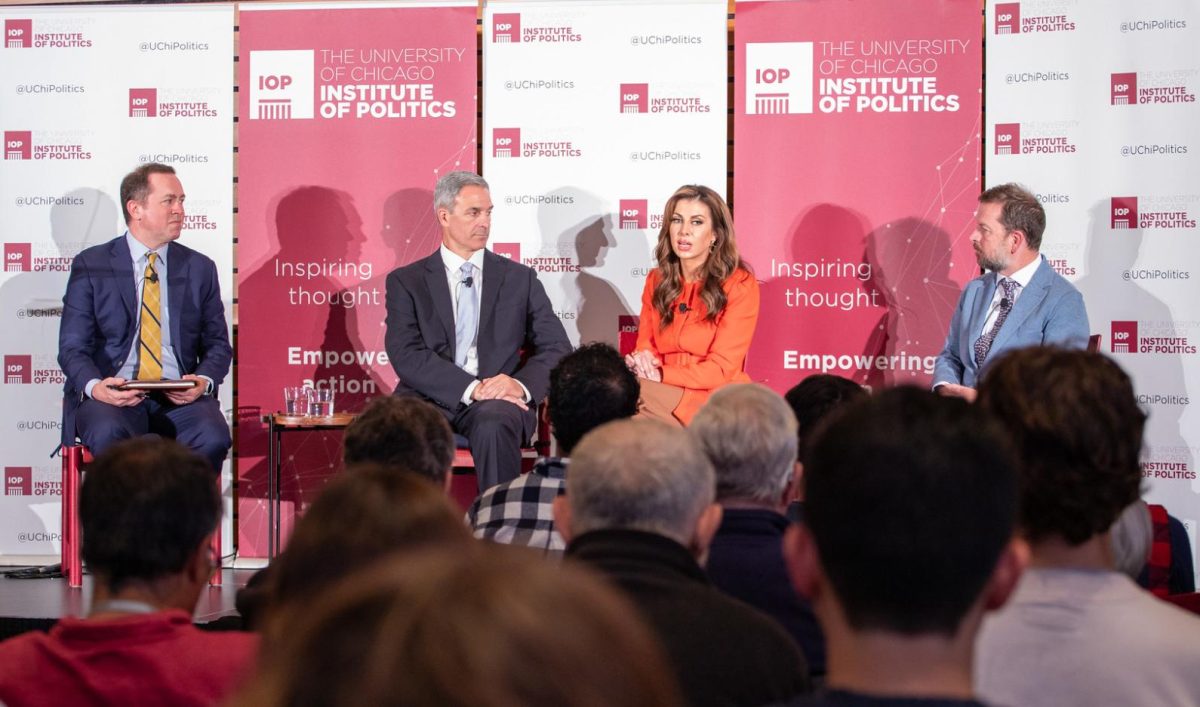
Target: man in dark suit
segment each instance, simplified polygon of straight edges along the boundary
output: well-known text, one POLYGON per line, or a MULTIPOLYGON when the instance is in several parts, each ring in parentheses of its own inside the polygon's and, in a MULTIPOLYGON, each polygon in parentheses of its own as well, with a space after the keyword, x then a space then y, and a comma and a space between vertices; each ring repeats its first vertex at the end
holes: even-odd
POLYGON ((1017 184, 1002 184, 981 193, 971 239, 979 266, 988 272, 966 284, 954 313, 944 348, 937 359, 933 376, 934 388, 938 393, 973 400, 977 381, 985 365, 1006 351, 1030 346, 1051 345, 1082 349, 1088 344, 1089 326, 1082 295, 1039 254, 1046 223, 1045 211, 1034 195, 1017 184))
POLYGON ((74 444, 77 435, 97 455, 119 440, 151 433, 172 437, 205 457, 218 472, 231 445, 230 432, 214 393, 229 370, 232 357, 215 264, 210 258, 177 243, 184 220, 184 190, 172 167, 151 162, 138 168, 123 178, 120 189, 128 231, 110 242, 84 250, 74 260, 66 291, 60 332, 58 362, 65 374, 63 444, 74 444), (193 388, 156 393, 118 389, 129 381, 192 380, 193 388))
POLYGON ((434 210, 442 232, 442 246, 432 255, 391 272, 387 280, 386 351, 400 379, 397 395, 419 395, 436 404, 457 433, 466 437, 475 461, 480 492, 520 474, 520 446, 533 435, 536 407, 547 391, 549 372, 572 347, 534 270, 486 250, 493 208, 487 182, 474 173, 459 171, 442 176, 434 191, 434 210))

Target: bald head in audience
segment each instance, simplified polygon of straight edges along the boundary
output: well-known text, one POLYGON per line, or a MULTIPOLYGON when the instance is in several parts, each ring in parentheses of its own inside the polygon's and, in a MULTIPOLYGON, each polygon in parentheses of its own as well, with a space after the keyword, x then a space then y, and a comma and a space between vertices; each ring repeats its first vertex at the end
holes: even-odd
POLYGON ((664 536, 688 548, 698 557, 702 558, 720 522, 721 510, 715 503, 715 476, 712 466, 686 430, 640 420, 625 420, 606 424, 588 434, 574 451, 567 483, 567 496, 555 500, 556 525, 567 540, 591 531, 613 529, 637 530, 664 536))

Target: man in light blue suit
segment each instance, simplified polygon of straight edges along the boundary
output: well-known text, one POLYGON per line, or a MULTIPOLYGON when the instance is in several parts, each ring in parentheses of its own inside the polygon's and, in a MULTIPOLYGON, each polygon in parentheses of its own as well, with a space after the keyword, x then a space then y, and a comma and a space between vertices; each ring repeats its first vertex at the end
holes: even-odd
POLYGON ((1039 251, 1046 220, 1044 210, 1034 195, 1019 185, 1010 183, 992 187, 980 195, 971 239, 979 266, 988 272, 966 284, 953 316, 946 342, 935 364, 933 388, 941 394, 974 400, 976 384, 982 370, 1005 351, 1037 345, 1054 345, 1071 348, 1085 348, 1090 334, 1083 297, 1073 285, 1056 273, 1039 251))

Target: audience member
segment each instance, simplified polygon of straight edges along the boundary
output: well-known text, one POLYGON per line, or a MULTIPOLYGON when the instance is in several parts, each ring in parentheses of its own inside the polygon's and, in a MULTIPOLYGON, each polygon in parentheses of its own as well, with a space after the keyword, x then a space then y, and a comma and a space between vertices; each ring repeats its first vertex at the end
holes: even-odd
POLYGON ((806 442, 821 421, 830 413, 848 403, 868 398, 868 391, 856 382, 831 374, 816 374, 808 377, 788 390, 784 397, 796 417, 798 425, 798 458, 803 463, 806 442))
POLYGON ((553 566, 526 550, 480 545, 471 552, 426 551, 406 554, 346 579, 298 618, 287 642, 276 655, 265 657, 261 679, 234 704, 267 707, 290 705, 372 705, 378 707, 594 707, 608 705, 635 707, 672 707, 680 702, 660 647, 628 602, 590 573, 578 568, 553 566))
MULTIPOLYGON (((441 414, 429 403, 414 397, 383 396, 370 401, 346 429, 343 439, 343 465, 347 468, 359 465, 381 465, 400 473, 408 472, 432 482, 445 491, 449 491, 455 448, 452 430, 441 414)), ((258 628, 262 613, 262 605, 269 600, 268 585, 277 565, 273 564, 254 574, 236 597, 236 606, 247 628, 258 628)))
POLYGON ((1124 509, 1112 526, 1110 530, 1114 569, 1136 580, 1146 566, 1153 540, 1153 530, 1149 508, 1143 499, 1138 499, 1124 509))
POLYGON ((555 523, 568 543, 567 556, 602 570, 630 596, 663 641, 687 700, 691 705, 760 705, 789 698, 809 688, 803 655, 778 624, 743 603, 723 595, 710 584, 701 567, 721 518, 721 506, 714 504, 715 476, 711 466, 688 431, 651 420, 623 420, 606 424, 587 435, 574 450, 566 495, 554 500, 555 523))
POLYGON ((1139 406, 1130 379, 1113 360, 1096 353, 1050 349, 1026 349, 1000 359, 983 379, 979 391, 979 404, 1003 423, 1015 441, 1019 457, 1020 529, 1032 548, 1033 566, 1022 581, 1010 606, 985 623, 979 642, 975 670, 982 696, 998 703, 1037 707, 1041 705, 1200 705, 1200 619, 1155 598, 1115 570, 1109 530, 1122 510, 1138 498, 1141 479, 1140 459, 1146 415, 1139 406))
POLYGON ((449 484, 449 473, 455 456, 455 445, 450 425, 432 404, 415 397, 384 396, 371 400, 345 430, 343 441, 343 461, 346 466, 368 463, 406 469, 447 488, 449 484))
POLYGON ((565 548, 561 535, 554 529, 552 505, 555 498, 565 492, 565 478, 571 452, 581 438, 592 429, 612 420, 631 417, 637 412, 639 388, 637 379, 614 347, 603 343, 591 343, 564 357, 551 372, 548 400, 548 412, 561 457, 539 458, 531 472, 489 489, 477 498, 467 513, 467 519, 476 537, 503 543, 544 549, 549 554, 560 555, 565 548))
POLYGON ((90 465, 81 490, 82 555, 93 576, 92 602, 88 618, 63 617, 47 634, 32 631, 0 644, 0 703, 13 706, 110 705, 209 705, 223 700, 252 668, 258 639, 242 632, 203 631, 192 624, 192 611, 217 562, 210 544, 221 515, 221 501, 208 461, 171 440, 143 437, 114 444, 90 465))
POLYGON ((824 641, 808 601, 799 596, 789 581, 782 554, 782 541, 789 522, 784 513, 799 478, 797 420, 784 399, 764 386, 737 383, 716 391, 692 421, 691 430, 716 471, 716 498, 724 510, 721 525, 711 544, 706 568, 708 576, 720 590, 757 608, 778 621, 802 649, 812 675, 824 674, 824 641))
POLYGON ((827 694, 798 704, 850 705, 980 705, 973 695, 971 667, 973 645, 984 612, 1002 605, 1016 584, 1029 552, 1014 534, 1017 495, 1013 456, 1000 429, 975 407, 919 389, 902 387, 850 406, 832 416, 815 436, 805 463, 806 522, 792 526, 785 540, 785 556, 797 589, 810 598, 826 635, 828 655, 827 694))
POLYGON ((288 613, 294 606, 299 613, 306 611, 316 595, 352 572, 400 549, 435 544, 460 548, 472 542, 453 505, 439 489, 411 473, 379 465, 364 465, 350 468, 330 482, 299 521, 285 551, 275 562, 265 586, 266 632, 268 639, 290 630, 291 617, 288 613))
MULTIPOLYGON (((862 386, 848 379, 829 374, 817 374, 808 377, 787 391, 785 398, 797 418, 798 426, 798 448, 797 455, 802 471, 808 440, 821 421, 833 411, 848 403, 868 397, 868 391, 862 386)), ((787 516, 796 523, 802 520, 802 505, 803 485, 799 485, 796 490, 797 498, 788 505, 787 516)))
POLYGON ((1151 524, 1152 539, 1148 559, 1140 574, 1135 577, 1138 584, 1161 597, 1195 592, 1195 578, 1191 544, 1186 528, 1180 520, 1167 512, 1164 506, 1149 503, 1146 508, 1151 524))

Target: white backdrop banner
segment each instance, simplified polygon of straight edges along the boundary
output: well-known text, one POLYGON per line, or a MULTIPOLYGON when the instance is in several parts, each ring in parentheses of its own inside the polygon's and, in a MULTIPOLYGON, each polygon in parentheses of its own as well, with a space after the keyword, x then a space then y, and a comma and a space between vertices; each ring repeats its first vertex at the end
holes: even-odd
MULTIPOLYGON (((221 4, 183 7, 0 7, 5 40, 0 50, 0 124, 6 149, 0 165, 0 238, 4 251, 4 270, 0 275, 0 349, 5 374, 0 386, 0 438, 3 442, 4 494, 0 499, 0 556, 47 556, 59 553, 61 463, 50 455, 60 440, 63 376, 55 360, 63 295, 72 259, 82 250, 124 233, 118 187, 122 176, 141 163, 156 161, 175 166, 187 193, 187 216, 181 242, 214 258, 220 275, 227 316, 232 323, 233 45, 233 5, 221 4)), ((230 410, 232 385, 222 387, 221 406, 230 410)))
POLYGON ((1102 335, 1101 350, 1112 356, 1134 379, 1139 400, 1149 415, 1143 470, 1148 502, 1161 504, 1187 525, 1195 549, 1200 492, 1196 463, 1200 455, 1200 413, 1193 397, 1200 391, 1200 137, 1200 53, 1200 6, 1193 0, 1166 0, 1145 5, 1112 0, 1047 0, 996 2, 987 3, 986 172, 988 185, 1018 180, 1034 190, 1046 208, 1048 222, 1043 251, 1059 272, 1075 282, 1085 298, 1092 333, 1102 335))
POLYGON ((494 251, 535 268, 573 342, 605 341, 629 350, 634 345, 643 283, 653 264, 652 253, 667 198, 682 184, 704 184, 724 195, 727 176, 727 3, 723 0, 636 2, 591 0, 568 3, 525 0, 489 0, 484 9, 484 112, 483 165, 496 209, 489 247, 494 251))

